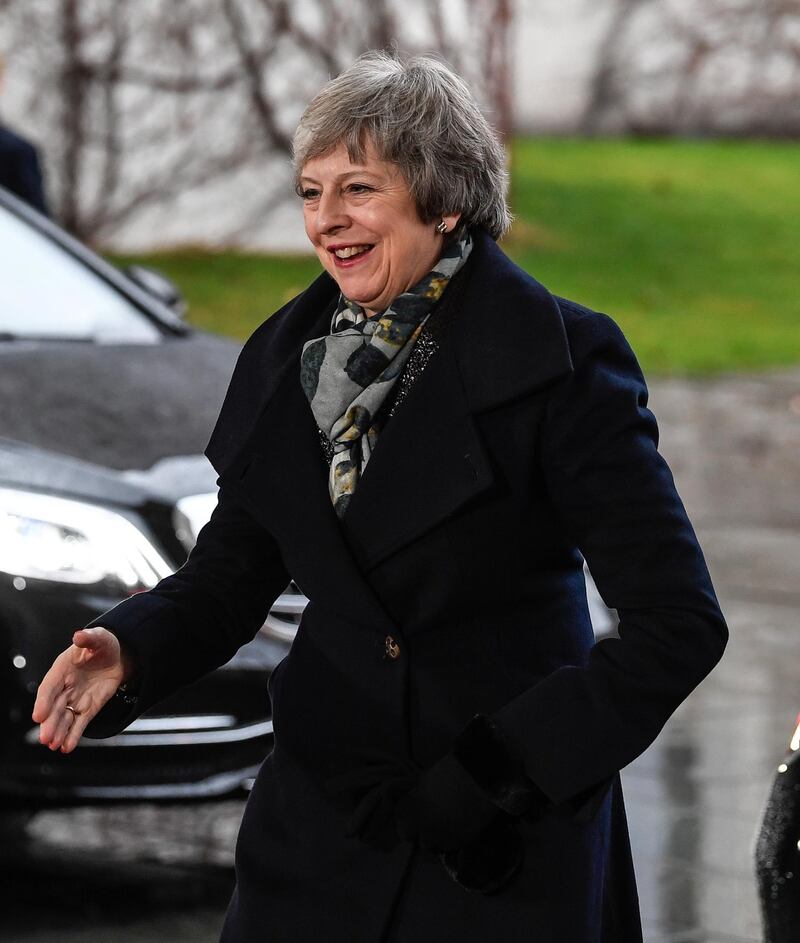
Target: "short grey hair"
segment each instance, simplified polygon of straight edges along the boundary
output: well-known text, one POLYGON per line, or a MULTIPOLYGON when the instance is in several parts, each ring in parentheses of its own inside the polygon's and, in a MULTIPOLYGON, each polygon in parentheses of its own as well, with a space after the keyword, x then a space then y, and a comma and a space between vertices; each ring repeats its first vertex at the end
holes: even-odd
POLYGON ((430 55, 404 58, 395 53, 369 52, 359 57, 349 68, 326 84, 305 109, 293 139, 293 159, 296 188, 305 163, 326 154, 343 142, 352 162, 364 162, 368 141, 372 141, 381 159, 397 164, 408 185, 422 221, 429 222, 448 214, 462 213, 461 224, 456 233, 471 225, 482 226, 497 240, 509 229, 511 218, 506 199, 508 184, 504 150, 497 135, 480 110, 467 84, 444 62, 430 55))

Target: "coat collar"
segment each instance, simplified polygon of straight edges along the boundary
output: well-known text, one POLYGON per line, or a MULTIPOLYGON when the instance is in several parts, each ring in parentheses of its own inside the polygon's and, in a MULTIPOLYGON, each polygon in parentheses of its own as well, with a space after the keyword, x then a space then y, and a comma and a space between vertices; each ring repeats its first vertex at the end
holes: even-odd
POLYGON ((245 344, 239 356, 218 418, 205 452, 212 465, 223 476, 251 445, 260 417, 289 371, 295 369, 299 380, 300 356, 304 342, 328 332, 333 303, 339 294, 334 280, 324 272, 307 289, 262 323, 245 344))
POLYGON ((463 302, 454 324, 454 344, 465 393, 471 411, 476 412, 491 408, 550 384, 571 370, 572 364, 564 325, 557 302, 546 288, 512 262, 484 230, 475 233, 475 244, 461 289, 463 302))
MULTIPOLYGON (((261 326, 244 348, 206 453, 220 474, 249 482, 250 499, 271 527, 301 543, 328 543, 330 560, 343 537, 361 573, 436 525, 493 484, 491 465, 473 416, 550 384, 571 370, 569 349, 558 304, 546 289, 512 263, 487 234, 478 231, 470 258, 442 299, 457 307, 442 345, 386 428, 357 488, 340 528, 330 505, 323 460, 311 412, 300 386, 300 353, 304 342, 327 332, 338 289, 327 273, 319 277, 308 289, 261 326), (258 454, 257 473, 246 472, 258 454), (276 461, 263 461, 265 454, 280 455, 276 461)), ((339 562, 351 569, 346 551, 339 562)))

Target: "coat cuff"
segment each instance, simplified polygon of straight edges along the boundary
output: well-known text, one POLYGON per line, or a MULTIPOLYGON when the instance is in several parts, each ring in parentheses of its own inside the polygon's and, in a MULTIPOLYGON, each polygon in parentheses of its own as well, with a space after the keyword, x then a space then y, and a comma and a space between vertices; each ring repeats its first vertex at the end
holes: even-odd
POLYGON ((116 692, 89 723, 82 734, 89 739, 104 739, 118 734, 133 722, 141 713, 138 696, 122 686, 116 692))
POLYGON ((541 816, 550 803, 546 796, 526 774, 521 759, 514 754, 507 741, 501 726, 489 716, 479 714, 472 719, 456 738, 453 748, 454 756, 491 801, 501 810, 512 816, 541 816))

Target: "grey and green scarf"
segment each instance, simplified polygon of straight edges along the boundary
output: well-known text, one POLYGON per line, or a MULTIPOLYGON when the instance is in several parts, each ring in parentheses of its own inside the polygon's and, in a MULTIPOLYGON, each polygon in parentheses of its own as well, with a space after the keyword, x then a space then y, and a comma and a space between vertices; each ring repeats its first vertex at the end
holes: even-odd
POLYGON ((425 322, 453 276, 467 260, 472 247, 471 237, 467 233, 464 238, 449 245, 433 269, 405 293, 398 296, 384 312, 369 318, 362 307, 341 296, 332 320, 331 334, 306 342, 301 357, 301 382, 318 425, 331 442, 334 452, 329 475, 329 491, 337 517, 342 517, 375 446, 380 430, 379 411, 400 375, 425 322))

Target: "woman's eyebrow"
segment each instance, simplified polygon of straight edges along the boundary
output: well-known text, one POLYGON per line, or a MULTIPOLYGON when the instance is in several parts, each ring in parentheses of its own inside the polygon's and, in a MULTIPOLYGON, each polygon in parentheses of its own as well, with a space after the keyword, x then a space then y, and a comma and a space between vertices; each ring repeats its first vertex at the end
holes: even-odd
MULTIPOLYGON (((354 176, 369 176, 373 178, 378 179, 380 175, 365 168, 345 172, 334 177, 334 181, 339 182, 354 176)), ((320 180, 302 173, 299 179, 309 183, 319 184, 320 180)))

